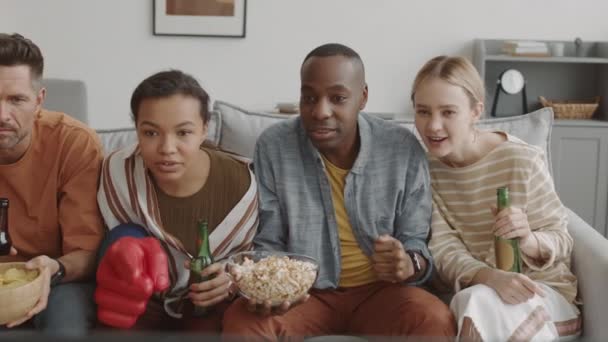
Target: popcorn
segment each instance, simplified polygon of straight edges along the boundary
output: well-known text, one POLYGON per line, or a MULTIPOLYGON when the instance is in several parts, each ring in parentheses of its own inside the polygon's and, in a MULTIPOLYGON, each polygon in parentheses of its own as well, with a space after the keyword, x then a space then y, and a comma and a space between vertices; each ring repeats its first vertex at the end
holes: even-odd
POLYGON ((237 283, 240 289, 246 296, 259 301, 269 301, 273 304, 278 304, 287 301, 293 302, 305 295, 313 284, 316 278, 317 270, 317 266, 309 262, 290 258, 287 256, 268 256, 256 262, 246 257, 243 263, 237 267, 240 277, 237 283))

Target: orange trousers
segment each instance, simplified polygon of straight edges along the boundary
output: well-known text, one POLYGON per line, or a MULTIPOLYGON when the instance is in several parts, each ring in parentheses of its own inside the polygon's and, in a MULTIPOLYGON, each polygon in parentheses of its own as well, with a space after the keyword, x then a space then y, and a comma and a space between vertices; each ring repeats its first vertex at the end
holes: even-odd
POLYGON ((223 323, 223 336, 225 340, 300 340, 307 337, 323 335, 391 336, 414 336, 432 340, 453 340, 456 335, 456 325, 454 317, 447 305, 430 293, 420 288, 384 282, 377 282, 357 287, 326 290, 312 290, 307 301, 292 308, 285 315, 264 317, 248 311, 246 299, 241 298, 232 303, 225 313, 223 323))

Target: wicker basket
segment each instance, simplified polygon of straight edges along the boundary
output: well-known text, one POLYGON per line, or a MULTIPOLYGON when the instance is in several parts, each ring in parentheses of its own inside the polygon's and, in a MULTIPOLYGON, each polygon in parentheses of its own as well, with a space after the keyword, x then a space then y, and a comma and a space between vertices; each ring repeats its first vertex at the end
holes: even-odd
POLYGON ((596 97, 591 100, 585 101, 580 101, 576 100, 572 101, 554 101, 548 100, 542 96, 539 96, 540 103, 545 107, 552 107, 556 119, 590 119, 599 106, 600 97, 596 97))
MULTIPOLYGON (((40 273, 34 280, 15 288, 6 288, 0 287, 0 325, 22 318, 33 308, 38 301, 42 293, 43 277, 40 273)), ((13 262, 11 263, 0 263, 0 273, 12 267, 24 268, 25 262, 13 262)))

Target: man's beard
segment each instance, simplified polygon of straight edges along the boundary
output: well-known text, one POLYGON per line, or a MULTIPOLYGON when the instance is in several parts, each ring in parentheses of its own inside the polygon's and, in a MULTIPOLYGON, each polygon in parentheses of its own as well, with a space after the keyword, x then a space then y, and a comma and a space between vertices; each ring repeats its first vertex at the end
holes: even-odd
POLYGON ((9 135, 0 136, 0 150, 9 150, 13 148, 17 145, 27 137, 27 132, 21 132, 16 128, 9 125, 4 124, 0 124, 0 129, 11 129, 13 134, 9 135))

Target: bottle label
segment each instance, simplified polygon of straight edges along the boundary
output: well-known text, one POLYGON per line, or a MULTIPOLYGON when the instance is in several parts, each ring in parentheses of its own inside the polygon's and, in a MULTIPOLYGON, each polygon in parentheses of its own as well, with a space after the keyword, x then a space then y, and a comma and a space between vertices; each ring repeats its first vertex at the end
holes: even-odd
POLYGON ((521 262, 519 245, 519 241, 515 239, 504 239, 499 237, 495 237, 495 243, 496 265, 497 268, 506 271, 512 272, 521 273, 521 262))

